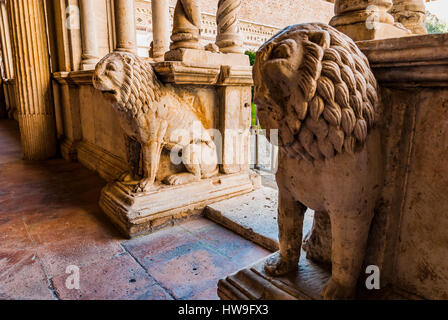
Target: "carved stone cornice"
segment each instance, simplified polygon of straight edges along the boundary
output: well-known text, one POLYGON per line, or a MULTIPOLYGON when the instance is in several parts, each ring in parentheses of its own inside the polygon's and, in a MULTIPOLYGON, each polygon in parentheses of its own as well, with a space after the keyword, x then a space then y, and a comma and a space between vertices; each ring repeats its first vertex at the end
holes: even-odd
POLYGON ((57 72, 53 73, 53 79, 57 81, 57 82, 61 84, 78 85, 92 85, 92 79, 94 71, 95 70, 86 70, 84 71, 61 72, 57 72))
POLYGON ((163 62, 154 64, 155 69, 162 81, 167 83, 186 84, 213 85, 234 85, 245 86, 253 84, 252 75, 252 67, 248 66, 231 66, 188 64, 181 62, 175 61, 173 62, 163 62))
POLYGON ((397 38, 382 40, 363 41, 357 42, 358 47, 364 52, 368 58, 371 66, 377 79, 381 85, 389 87, 448 87, 448 34, 437 34, 433 35, 423 35, 401 38, 397 38))

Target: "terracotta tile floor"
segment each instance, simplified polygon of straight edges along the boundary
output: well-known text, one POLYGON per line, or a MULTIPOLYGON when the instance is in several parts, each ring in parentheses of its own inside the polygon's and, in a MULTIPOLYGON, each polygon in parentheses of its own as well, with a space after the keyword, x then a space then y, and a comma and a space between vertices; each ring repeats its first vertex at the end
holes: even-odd
POLYGON ((216 288, 219 279, 266 256, 269 252, 204 218, 197 219, 147 236, 131 240, 123 239, 101 212, 98 206, 99 193, 105 182, 96 175, 79 164, 57 159, 41 162, 21 161, 20 139, 17 125, 14 121, 0 120, 0 299, 217 299, 216 288), (66 272, 68 266, 79 266, 80 289, 69 290, 66 284, 71 274, 66 272))

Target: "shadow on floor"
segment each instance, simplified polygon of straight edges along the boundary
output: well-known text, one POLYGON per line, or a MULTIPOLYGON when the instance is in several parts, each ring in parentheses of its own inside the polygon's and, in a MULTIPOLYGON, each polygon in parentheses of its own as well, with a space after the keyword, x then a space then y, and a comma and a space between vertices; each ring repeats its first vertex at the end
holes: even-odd
POLYGON ((0 120, 0 299, 217 299, 216 293, 218 280, 266 256, 269 252, 206 219, 200 218, 135 240, 125 240, 102 213, 98 205, 99 194, 106 183, 95 174, 79 164, 57 159, 40 162, 21 161, 20 139, 15 121, 0 120), (79 288, 76 284, 79 274, 79 288))

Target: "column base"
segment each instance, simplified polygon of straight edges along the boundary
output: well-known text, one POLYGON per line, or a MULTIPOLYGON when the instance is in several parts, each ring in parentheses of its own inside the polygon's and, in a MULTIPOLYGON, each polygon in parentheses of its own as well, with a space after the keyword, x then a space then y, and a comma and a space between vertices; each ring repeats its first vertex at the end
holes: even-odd
POLYGON ((77 161, 77 151, 76 142, 69 139, 64 139, 64 140, 60 145, 61 154, 64 159, 68 161, 75 162, 77 161))
POLYGON ((191 63, 201 65, 227 65, 250 66, 250 61, 248 56, 241 53, 218 53, 214 52, 206 51, 202 49, 190 49, 181 48, 177 49, 171 50, 165 54, 165 61, 180 61, 186 63, 191 63))
POLYGON ((100 199, 100 206, 104 212, 112 221, 126 236, 131 237, 147 234, 202 213, 202 209, 208 204, 236 196, 248 193, 254 190, 256 183, 248 172, 229 175, 221 175, 185 185, 175 186, 155 185, 153 190, 145 193, 134 193, 131 186, 118 182, 108 184, 102 191, 100 199))
MULTIPOLYGON (((404 28, 400 28, 394 25, 389 24, 380 22, 372 22, 370 29, 365 22, 360 22, 358 23, 349 24, 343 25, 336 25, 335 28, 342 32, 351 38, 355 41, 372 40, 378 40, 382 39, 403 37, 412 35, 410 31, 404 28)), ((330 24, 334 26, 331 22, 330 24)))
POLYGON ((23 153, 24 160, 45 160, 51 158, 56 155, 57 150, 56 135, 55 120, 53 115, 24 115, 20 114, 18 115, 23 153))

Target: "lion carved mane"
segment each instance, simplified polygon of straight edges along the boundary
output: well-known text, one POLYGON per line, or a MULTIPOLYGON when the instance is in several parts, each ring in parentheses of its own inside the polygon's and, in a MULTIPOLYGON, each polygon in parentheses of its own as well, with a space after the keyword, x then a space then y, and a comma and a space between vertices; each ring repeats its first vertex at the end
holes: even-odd
POLYGON ((289 26, 263 45, 258 52, 254 68, 254 78, 256 86, 256 100, 260 122, 266 130, 279 128, 279 144, 290 156, 311 161, 332 158, 337 154, 345 151, 352 153, 365 142, 369 129, 374 126, 378 101, 377 94, 377 83, 370 69, 368 61, 351 39, 329 26, 318 23, 289 26), (296 59, 301 61, 290 61, 296 59))

